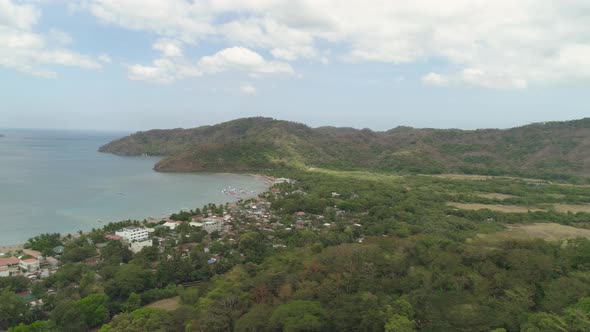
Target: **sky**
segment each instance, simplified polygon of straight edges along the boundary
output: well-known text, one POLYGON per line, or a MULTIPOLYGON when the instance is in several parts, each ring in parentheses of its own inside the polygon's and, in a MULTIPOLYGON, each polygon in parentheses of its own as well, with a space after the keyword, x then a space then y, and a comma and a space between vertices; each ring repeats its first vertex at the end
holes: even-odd
POLYGON ((304 123, 314 127, 326 125, 385 130, 398 126, 445 128, 506 128, 536 122, 577 119, 590 116, 590 0, 416 0, 412 1, 382 0, 125 0, 0 0, 0 128, 50 128, 136 131, 157 128, 197 127, 243 117, 264 116, 304 123))

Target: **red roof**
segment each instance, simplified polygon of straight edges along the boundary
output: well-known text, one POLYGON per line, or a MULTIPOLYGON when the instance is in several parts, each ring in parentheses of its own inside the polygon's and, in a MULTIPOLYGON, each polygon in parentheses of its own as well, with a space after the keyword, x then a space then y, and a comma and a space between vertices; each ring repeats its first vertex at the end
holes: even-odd
POLYGON ((16 257, 11 257, 7 258, 0 258, 0 266, 5 266, 18 264, 19 263, 19 259, 16 257))
POLYGON ((24 259, 21 261, 28 263, 32 263, 37 262, 39 261, 35 258, 30 258, 26 259, 24 259))
POLYGON ((118 235, 110 234, 108 235, 106 235, 105 238, 109 240, 113 240, 117 241, 122 239, 122 237, 118 235))
POLYGON ((32 257, 39 258, 37 257, 42 256, 41 252, 31 249, 23 249, 23 253, 29 255, 34 256, 32 257))

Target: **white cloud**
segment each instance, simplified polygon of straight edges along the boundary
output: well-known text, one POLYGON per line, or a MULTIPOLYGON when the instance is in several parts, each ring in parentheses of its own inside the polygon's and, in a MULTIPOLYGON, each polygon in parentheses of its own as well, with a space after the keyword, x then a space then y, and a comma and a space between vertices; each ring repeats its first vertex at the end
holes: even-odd
POLYGON ((162 39, 160 39, 151 46, 155 49, 163 53, 161 54, 166 57, 179 57, 183 56, 183 52, 181 46, 180 48, 180 43, 172 40, 162 39))
POLYGON ((211 56, 205 56, 200 59, 198 63, 199 67, 205 72, 209 73, 213 73, 231 70, 242 71, 247 73, 252 76, 268 75, 275 74, 286 74, 291 75, 295 73, 292 67, 288 64, 283 62, 267 61, 259 54, 249 49, 241 47, 230 47, 222 50, 211 56))
POLYGON ((256 95, 257 91, 256 87, 250 84, 242 84, 240 87, 240 92, 245 95, 249 96, 253 96, 256 95))
POLYGON ((55 65, 72 66, 92 69, 101 67, 98 61, 92 57, 80 54, 65 48, 64 45, 72 42, 71 37, 63 31, 52 29, 46 35, 33 32, 33 28, 37 24, 41 14, 39 10, 31 5, 20 4, 9 0, 0 0, 0 65, 33 75, 46 78, 55 78, 58 74, 51 68, 55 65))
POLYGON ((240 47, 232 47, 220 51, 210 56, 204 56, 194 63, 183 56, 173 57, 167 57, 164 51, 164 58, 160 58, 153 61, 152 65, 148 66, 137 64, 128 66, 128 77, 133 80, 142 80, 160 83, 170 83, 185 78, 200 76, 206 74, 210 75, 227 71, 233 71, 257 78, 264 76, 277 75, 291 75, 295 74, 293 68, 287 63, 266 60, 259 54, 251 50, 240 47))
POLYGON ((98 55, 99 62, 100 61, 104 63, 110 63, 112 62, 112 58, 107 54, 103 54, 105 53, 98 55))
POLYGON ((445 77, 439 74, 431 72, 423 77, 422 80, 423 83, 428 85, 443 86, 448 84, 448 79, 445 77))
POLYGON ((192 77, 201 76, 202 74, 200 70, 195 66, 188 63, 178 62, 165 58, 157 59, 153 61, 152 65, 147 66, 136 64, 128 67, 128 78, 134 80, 140 80, 166 84, 171 83, 177 80, 192 77))
POLYGON ((396 1, 386 0, 357 1, 325 0, 270 0, 248 1, 218 0, 189 1, 183 0, 90 0, 87 9, 103 22, 135 30, 149 31, 161 37, 180 40, 190 45, 208 39, 268 52, 279 60, 288 61, 307 59, 321 62, 325 54, 332 51, 330 58, 354 63, 377 62, 401 65, 434 60, 445 62, 457 70, 447 73, 446 78, 456 83, 470 84, 493 88, 521 88, 535 84, 555 83, 575 79, 590 80, 590 64, 584 55, 590 47, 590 3, 585 0, 572 0, 564 4, 549 0, 451 0, 442 2, 438 0, 396 1))

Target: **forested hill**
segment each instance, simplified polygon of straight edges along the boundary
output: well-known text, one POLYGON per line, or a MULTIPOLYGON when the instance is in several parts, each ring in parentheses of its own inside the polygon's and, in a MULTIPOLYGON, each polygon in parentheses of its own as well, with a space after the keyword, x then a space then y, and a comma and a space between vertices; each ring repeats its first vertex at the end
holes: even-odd
POLYGON ((433 173, 454 172, 477 174, 530 176, 550 178, 577 176, 590 176, 590 118, 564 122, 552 122, 533 124, 510 129, 489 129, 469 130, 447 129, 417 129, 409 127, 399 127, 383 132, 345 128, 327 127, 311 128, 303 124, 258 117, 234 120, 216 125, 188 129, 154 130, 134 134, 101 147, 100 151, 123 155, 154 155, 167 156, 154 167, 161 171, 250 171, 287 166, 323 167, 337 169, 363 169, 419 173, 433 173))

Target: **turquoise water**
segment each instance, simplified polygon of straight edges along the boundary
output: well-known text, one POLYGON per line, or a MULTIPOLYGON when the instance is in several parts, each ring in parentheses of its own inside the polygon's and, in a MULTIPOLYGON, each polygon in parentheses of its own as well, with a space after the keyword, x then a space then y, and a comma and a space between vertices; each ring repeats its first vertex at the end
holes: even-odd
POLYGON ((255 191, 256 195, 267 188, 261 180, 246 176, 227 174, 175 174, 154 172, 152 168, 158 159, 151 157, 122 157, 97 152, 98 147, 126 134, 112 133, 69 131, 31 130, 0 130, 6 137, 0 137, 0 246, 22 243, 32 236, 46 232, 57 232, 64 233, 101 227, 107 222, 128 219, 140 219, 166 216, 181 209, 201 207, 207 203, 224 203, 238 198, 221 193, 223 189, 231 186, 255 191))

